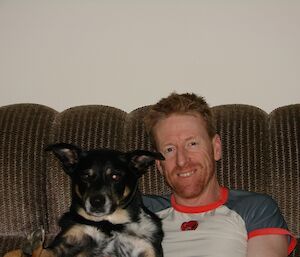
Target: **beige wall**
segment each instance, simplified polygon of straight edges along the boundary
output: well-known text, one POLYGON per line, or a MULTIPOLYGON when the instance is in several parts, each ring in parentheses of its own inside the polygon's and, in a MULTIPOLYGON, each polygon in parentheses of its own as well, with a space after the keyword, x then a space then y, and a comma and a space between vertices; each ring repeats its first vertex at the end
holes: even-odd
POLYGON ((209 103, 216 105, 230 103, 242 103, 256 105, 268 112, 281 105, 300 102, 300 1, 296 0, 269 1, 263 0, 185 0, 179 1, 147 0, 106 0, 0 0, 0 105, 22 102, 31 102, 44 104, 60 111, 71 106, 87 104, 102 104, 111 105, 129 111, 143 105, 150 104, 174 90, 179 92, 192 91, 205 95, 209 103))

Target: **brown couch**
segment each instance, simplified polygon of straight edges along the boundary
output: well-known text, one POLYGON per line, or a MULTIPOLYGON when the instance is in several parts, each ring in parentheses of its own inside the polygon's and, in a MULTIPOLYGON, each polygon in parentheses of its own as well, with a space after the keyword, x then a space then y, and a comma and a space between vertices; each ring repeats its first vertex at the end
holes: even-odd
MULTIPOLYGON (((97 105, 73 107, 62 112, 58 112, 46 106, 34 104, 12 104, 14 105, 0 107, 0 227, 0 257, 8 250, 19 248, 22 241, 27 234, 41 226, 45 228, 48 242, 58 232, 57 219, 67 209, 70 202, 70 184, 68 178, 61 169, 56 159, 50 154, 44 151, 45 146, 50 143, 59 142, 67 142, 79 145, 86 149, 102 147, 124 150, 140 149, 151 149, 151 145, 143 127, 142 117, 148 110, 148 105, 128 113, 113 107, 97 105)), ((223 158, 218 164, 218 175, 221 183, 231 188, 237 188, 270 194, 279 204, 291 231, 299 240, 300 234, 300 104, 280 107, 269 114, 254 106, 242 105, 225 105, 212 107, 217 120, 217 127, 223 141, 223 158)), ((145 193, 164 194, 169 190, 153 166, 151 170, 141 179, 140 187, 145 193)), ((300 256, 299 241, 296 249, 291 256, 300 256)))

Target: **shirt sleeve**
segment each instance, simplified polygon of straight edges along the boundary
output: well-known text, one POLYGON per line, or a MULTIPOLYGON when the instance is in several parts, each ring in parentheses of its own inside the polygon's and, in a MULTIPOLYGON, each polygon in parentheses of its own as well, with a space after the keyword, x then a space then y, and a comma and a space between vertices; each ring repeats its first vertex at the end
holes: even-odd
POLYGON ((273 234, 286 235, 289 237, 289 253, 292 252, 296 245, 296 238, 289 232, 288 227, 280 210, 277 204, 270 196, 264 194, 260 194, 252 193, 254 194, 245 195, 236 202, 236 209, 242 217, 244 219, 248 235, 248 239, 252 238, 256 236, 269 235, 273 234))
POLYGON ((143 203, 147 209, 148 208, 151 211, 155 213, 168 208, 171 206, 170 199, 170 195, 163 196, 151 195, 143 195, 142 200, 143 198, 143 203))

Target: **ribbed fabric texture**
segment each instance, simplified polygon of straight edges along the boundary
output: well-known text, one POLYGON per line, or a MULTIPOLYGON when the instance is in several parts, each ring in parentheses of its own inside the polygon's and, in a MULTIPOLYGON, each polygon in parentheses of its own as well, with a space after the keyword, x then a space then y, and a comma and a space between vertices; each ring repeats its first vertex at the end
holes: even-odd
MULTIPOLYGON (((143 118, 151 106, 146 106, 140 108, 133 111, 127 116, 125 129, 124 133, 125 143, 124 149, 128 151, 136 149, 143 149, 153 151, 153 147, 147 134, 145 130, 145 127, 143 122, 143 118)), ((164 181, 163 178, 155 167, 154 165, 150 167, 148 172, 143 175, 143 177, 139 180, 139 184, 141 192, 148 194, 157 194, 161 195, 165 194, 170 193, 170 190, 164 181)))
POLYGON ((46 218, 47 210, 45 190, 46 174, 46 165, 44 155, 44 147, 49 141, 49 128, 57 112, 45 106, 28 104, 17 104, 0 108, 0 207, 0 255, 1 257, 5 249, 11 249, 16 246, 16 242, 20 242, 19 238, 24 237, 33 230, 41 226, 47 228, 47 223, 46 218))
POLYGON ((275 110, 269 115, 270 127, 269 143, 270 149, 270 171, 267 178, 269 192, 277 201, 292 232, 299 238, 300 236, 300 104, 296 105, 291 105, 287 107, 282 107, 275 110))
POLYGON ((212 108, 215 119, 217 131, 221 138, 222 146, 222 158, 217 165, 217 171, 219 180, 222 185, 235 189, 240 189, 258 192, 265 192, 265 175, 267 167, 268 156, 268 136, 267 131, 268 127, 267 120, 268 116, 265 112, 252 106, 244 105, 224 105, 212 108))
MULTIPOLYGON (((79 106, 71 108, 59 113, 52 109, 45 106, 34 104, 16 104, 0 108, 0 238, 0 256, 9 250, 20 247, 23 238, 33 230, 41 226, 45 227, 47 240, 51 240, 58 231, 57 220, 68 208, 70 203, 71 187, 69 177, 65 174, 56 158, 49 152, 45 153, 44 149, 47 144, 60 142, 73 143, 86 149, 97 148, 109 148, 127 151, 137 149, 154 150, 145 131, 143 119, 150 106, 145 106, 128 113, 116 108, 101 105, 79 106)), ((259 192, 268 193, 278 202, 291 231, 299 238, 300 234, 300 197, 299 193, 300 181, 300 104, 280 107, 268 115, 257 107, 246 105, 227 105, 217 106, 212 108, 216 121, 217 132, 221 135, 223 148, 222 159, 217 164, 218 177, 222 185, 232 188, 236 188, 259 192)), ((171 192, 159 173, 153 165, 140 181, 140 188, 143 193, 152 194, 165 194, 171 192)), ((292 256, 300 257, 299 246, 292 256)))

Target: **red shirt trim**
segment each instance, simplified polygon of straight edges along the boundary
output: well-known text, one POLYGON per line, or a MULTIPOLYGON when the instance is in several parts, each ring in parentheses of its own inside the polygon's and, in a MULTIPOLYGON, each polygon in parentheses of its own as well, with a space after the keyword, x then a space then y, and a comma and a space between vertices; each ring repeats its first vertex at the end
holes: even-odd
POLYGON ((259 236, 276 234, 279 235, 287 235, 291 238, 288 249, 288 255, 295 249, 297 242, 296 238, 288 231, 284 229, 280 228, 265 228, 261 229, 258 229, 248 233, 248 240, 254 237, 259 236))
POLYGON ((186 206, 177 204, 173 195, 171 197, 171 204, 173 208, 177 211, 184 213, 200 213, 209 211, 215 209, 220 206, 224 204, 227 201, 228 197, 228 189, 224 187, 220 187, 220 199, 215 202, 211 203, 207 205, 199 206, 193 207, 195 206, 186 206))

